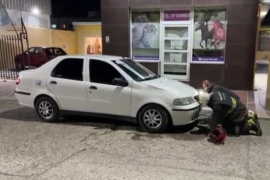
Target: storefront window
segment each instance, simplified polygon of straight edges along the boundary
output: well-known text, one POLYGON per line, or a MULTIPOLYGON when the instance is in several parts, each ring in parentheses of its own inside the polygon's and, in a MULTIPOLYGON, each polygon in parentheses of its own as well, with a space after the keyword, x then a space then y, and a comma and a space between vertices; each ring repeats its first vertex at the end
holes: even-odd
POLYGON ((194 10, 194 15, 193 50, 193 55, 192 62, 219 63, 224 63, 225 58, 224 57, 225 53, 226 35, 227 28, 226 9, 222 8, 202 8, 194 10))
POLYGON ((152 60, 154 61, 159 60, 159 45, 160 31, 159 33, 160 25, 160 12, 158 11, 146 11, 148 12, 140 11, 133 11, 131 17, 132 15, 132 21, 131 30, 132 40, 131 38, 132 44, 132 56, 134 60, 152 60))

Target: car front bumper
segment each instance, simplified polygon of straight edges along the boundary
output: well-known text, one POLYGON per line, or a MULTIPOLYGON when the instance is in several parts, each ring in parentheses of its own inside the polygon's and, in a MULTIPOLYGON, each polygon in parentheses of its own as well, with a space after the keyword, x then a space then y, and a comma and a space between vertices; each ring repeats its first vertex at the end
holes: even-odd
POLYGON ((170 113, 171 113, 172 122, 174 126, 182 125, 186 125, 192 122, 198 118, 201 110, 202 110, 202 106, 201 103, 199 103, 194 107, 186 109, 180 109, 176 108, 172 109, 170 113))

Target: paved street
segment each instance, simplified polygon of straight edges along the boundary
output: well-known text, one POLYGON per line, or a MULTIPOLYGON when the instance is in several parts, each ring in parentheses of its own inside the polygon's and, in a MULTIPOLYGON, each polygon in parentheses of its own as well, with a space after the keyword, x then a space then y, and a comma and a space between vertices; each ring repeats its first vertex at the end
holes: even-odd
POLYGON ((39 120, 34 110, 19 106, 13 94, 14 82, 0 82, 0 180, 68 180, 111 179, 149 179, 206 180, 216 179, 225 180, 270 180, 270 121, 261 121, 264 135, 260 137, 254 136, 228 137, 224 145, 214 145, 206 141, 205 136, 186 133, 187 128, 176 128, 165 134, 152 134, 142 133, 136 125, 111 120, 95 119, 80 117, 71 117, 56 123, 44 123, 39 120))

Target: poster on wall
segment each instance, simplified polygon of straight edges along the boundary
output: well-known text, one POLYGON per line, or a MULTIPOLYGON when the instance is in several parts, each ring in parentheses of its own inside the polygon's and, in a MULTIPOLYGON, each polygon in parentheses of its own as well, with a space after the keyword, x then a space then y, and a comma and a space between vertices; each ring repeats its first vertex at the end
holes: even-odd
POLYGON ((217 8, 213 9, 202 9, 194 9, 194 32, 193 39, 193 55, 192 62, 205 63, 224 63, 225 59, 224 56, 226 41, 227 22, 226 15, 226 10, 217 8))
POLYGON ((85 54, 102 54, 102 42, 101 37, 88 37, 86 38, 85 39, 85 45, 84 50, 85 48, 85 54))
POLYGON ((132 18, 131 31, 132 37, 131 41, 132 51, 132 56, 134 60, 147 60, 151 61, 155 60, 159 60, 159 43, 160 15, 160 11, 156 12, 152 11, 148 12, 143 12, 139 11, 141 12, 132 12, 132 18))

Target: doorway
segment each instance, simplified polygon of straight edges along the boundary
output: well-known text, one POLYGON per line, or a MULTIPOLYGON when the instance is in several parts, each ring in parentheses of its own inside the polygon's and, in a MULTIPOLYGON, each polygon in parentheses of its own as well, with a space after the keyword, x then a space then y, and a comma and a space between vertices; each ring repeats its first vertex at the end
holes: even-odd
POLYGON ((259 91, 263 91, 265 94, 267 90, 268 75, 268 71, 270 56, 270 13, 269 8, 270 6, 267 4, 259 4, 258 13, 257 37, 256 50, 255 66, 254 75, 254 90, 259 91))
POLYGON ((261 60, 257 60, 255 70, 254 86, 254 90, 259 91, 266 91, 267 87, 268 75, 268 71, 269 63, 267 59, 263 59, 261 60))

